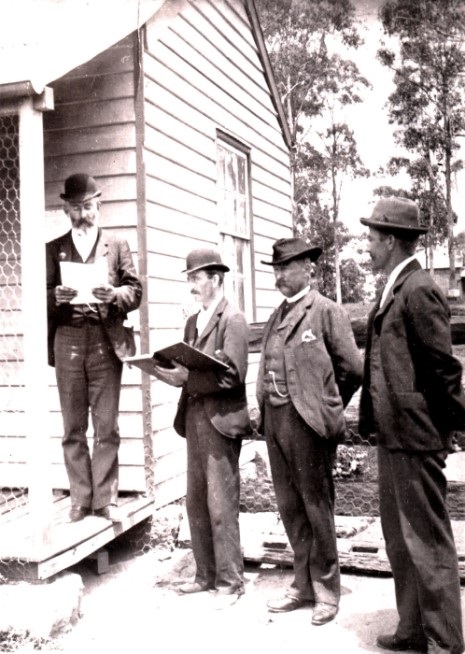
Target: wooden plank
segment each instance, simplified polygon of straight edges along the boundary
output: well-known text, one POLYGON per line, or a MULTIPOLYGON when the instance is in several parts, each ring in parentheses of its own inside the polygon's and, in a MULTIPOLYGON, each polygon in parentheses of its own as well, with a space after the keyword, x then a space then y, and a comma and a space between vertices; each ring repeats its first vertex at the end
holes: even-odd
POLYGON ((252 144, 279 162, 288 159, 289 155, 284 143, 278 123, 274 126, 268 125, 239 104, 231 101, 229 97, 218 92, 217 88, 206 82, 198 90, 186 76, 186 69, 177 62, 179 72, 168 67, 166 62, 158 62, 147 56, 145 69, 146 77, 146 88, 150 98, 156 98, 155 104, 168 110, 172 115, 176 115, 175 108, 177 103, 182 115, 188 115, 194 126, 209 135, 220 125, 248 144, 252 144))
MULTIPOLYGON (((86 163, 89 170, 99 171, 99 175, 104 176, 112 175, 116 170, 120 175, 136 174, 136 158, 134 149, 118 150, 114 149, 110 151, 98 151, 85 153, 86 163)), ((53 160, 54 164, 58 166, 59 173, 55 177, 61 180, 69 176, 77 167, 77 161, 82 160, 83 153, 70 154, 62 158, 55 156, 53 160)), ((50 173, 46 176, 48 181, 53 182, 53 177, 50 173)), ((133 129, 131 125, 128 129, 133 129)))
MULTIPOLYGON (((30 477, 28 467, 25 463, 8 463, 0 462, 0 478, 4 486, 8 488, 23 487, 28 489, 30 477)), ((130 466, 120 465, 119 470, 119 490, 129 492, 144 492, 147 490, 146 485, 146 479, 144 466, 130 466)), ((69 489, 69 484, 65 468, 63 464, 52 465, 49 478, 52 489, 69 489)))
MULTIPOLYGON (((205 136, 209 140, 215 140, 218 121, 215 121, 198 106, 189 102, 185 96, 176 94, 174 88, 161 86, 158 81, 147 76, 146 91, 147 107, 151 107, 176 120, 182 121, 185 127, 205 136)), ((242 138, 246 144, 252 145, 253 149, 252 161, 265 168, 275 171, 278 177, 289 180, 289 154, 287 150, 283 152, 276 150, 275 146, 266 139, 246 126, 235 125, 230 127, 230 119, 220 124, 228 127, 238 136, 242 138)), ((276 140, 282 139, 279 131, 276 135, 276 140)), ((163 119, 158 122, 163 125, 163 119)))
MULTIPOLYGON (((102 197, 107 201, 119 201, 119 202, 135 200, 137 199, 135 174, 114 174, 111 176, 99 177, 98 181, 102 192, 102 197)), ((46 183, 46 205, 48 209, 57 208, 61 209, 63 205, 63 201, 59 197, 63 190, 63 181, 59 182, 46 183)), ((80 166, 87 170, 86 162, 87 164, 86 156, 82 155, 80 166)), ((98 175, 98 170, 94 173, 98 175)))
POLYGON ((46 125, 47 130, 72 128, 77 129, 82 127, 87 129, 91 126, 99 126, 107 124, 121 124, 134 122, 135 118, 134 98, 119 98, 103 102, 88 102, 85 106, 85 111, 83 111, 81 103, 72 103, 60 106, 56 111, 49 112, 46 125))
POLYGON ((113 71, 108 74, 85 75, 84 77, 72 78, 67 77, 63 78, 58 82, 53 84, 55 108, 62 104, 81 100, 86 101, 101 101, 124 97, 133 97, 135 91, 134 86, 134 75, 132 70, 119 72, 113 71))
MULTIPOLYGON (((65 130, 54 131, 48 130, 44 132, 45 162, 49 157, 62 156, 97 151, 130 148, 135 148, 135 123, 130 123, 107 125, 76 129, 72 128, 65 130)), ((46 181, 52 181, 53 177, 49 180, 49 175, 55 175, 60 179, 64 179, 61 170, 48 168, 46 181)))
MULTIPOLYGON (((181 272, 185 269, 185 258, 188 252, 196 247, 209 247, 214 247, 219 239, 219 228, 217 224, 209 223, 210 234, 207 243, 198 238, 194 239, 176 231, 176 225, 172 226, 173 231, 161 233, 159 230, 150 230, 147 234, 147 245, 152 253, 160 253, 166 257, 170 256, 179 258, 176 277, 186 282, 186 278, 185 273, 181 272)), ((192 224, 202 224, 202 222, 192 218, 192 224)), ((186 283, 186 289, 189 288, 186 283)))
MULTIPOLYGON (((65 513, 69 508, 69 501, 61 501, 57 514, 61 514, 53 528, 51 544, 45 557, 37 557, 22 537, 22 529, 16 520, 15 532, 21 539, 18 543, 14 543, 14 535, 9 535, 0 545, 0 572, 11 579, 12 572, 22 579, 32 579, 41 580, 49 578, 76 563, 99 549, 135 525, 153 514, 154 502, 152 498, 120 498, 119 503, 119 510, 123 517, 122 521, 118 523, 111 523, 101 518, 90 516, 78 523, 70 523, 64 524, 62 520, 65 513), (8 560, 10 558, 24 561, 15 570, 8 560)), ((27 520, 23 518, 23 524, 27 525, 27 520)))
POLYGON ((242 6, 235 2, 234 9, 226 3, 208 3, 192 6, 191 11, 182 13, 185 19, 199 34, 207 34, 215 49, 220 53, 226 53, 230 59, 237 60, 238 68, 253 71, 249 73, 259 82, 261 75, 263 85, 263 69, 258 56, 256 45, 251 29, 249 20, 242 6), (237 10, 241 11, 242 17, 238 15, 237 10))
MULTIPOLYGON (((180 143, 178 135, 167 133, 165 125, 160 125, 159 131, 149 127, 146 131, 145 146, 147 150, 146 159, 146 164, 157 170, 161 160, 181 166, 184 171, 181 178, 178 170, 173 182, 187 189, 194 188, 202 195, 201 189, 193 187, 189 177, 185 181, 184 176, 194 173, 202 185, 208 184, 208 198, 210 194, 212 180, 216 185, 217 173, 216 149, 210 145, 208 151, 196 150, 195 145, 188 140, 180 143)), ((162 178, 168 178, 169 171, 163 171, 168 176, 157 175, 162 178)))
MULTIPOLYGON (((147 133, 148 138, 151 129, 170 135, 181 143, 189 144, 190 148, 198 152, 202 152, 206 155, 211 152, 213 155, 215 148, 214 132, 211 128, 208 136, 194 127, 190 122, 186 121, 186 115, 173 115, 171 111, 167 111, 156 106, 157 98, 153 98, 153 104, 151 97, 146 95, 146 102, 144 108, 147 133)), ((152 147, 154 151, 157 149, 152 147)))
POLYGON ((185 451, 186 447, 186 443, 185 439, 178 435, 172 426, 174 415, 174 410, 170 418, 171 418, 171 423, 164 428, 159 427, 158 423, 154 419, 154 423, 157 425, 157 429, 153 436, 153 443, 154 455, 157 459, 160 457, 177 450, 185 451))
POLYGON ((186 477, 185 473, 182 469, 177 476, 157 484, 155 492, 155 508, 158 509, 171 503, 186 495, 186 477))
MULTIPOLYGON (((224 51, 211 46, 210 37, 214 36, 216 30, 212 29, 208 34, 208 39, 186 23, 178 23, 178 29, 171 31, 167 47, 172 50, 192 68, 188 75, 198 88, 202 88, 200 78, 205 78, 214 85, 222 89, 224 93, 242 105, 247 107, 255 116, 260 117, 268 126, 276 117, 276 113, 270 99, 269 90, 266 86, 264 77, 253 80, 244 72, 252 68, 248 62, 242 70, 236 62, 234 58, 240 58, 240 53, 228 43, 229 58, 224 56, 224 51)), ((159 46, 156 57, 166 62, 166 56, 159 46)), ((174 65, 170 58, 168 66, 174 65)))
MULTIPOLYGON (((176 189, 176 192, 183 190, 189 193, 192 197, 196 196, 216 203, 217 194, 216 175, 216 166, 211 162, 207 164, 210 172, 209 176, 204 176, 201 172, 197 172, 190 168, 189 158, 186 162, 185 156, 179 154, 180 147, 168 147, 165 152, 161 151, 157 154, 146 150, 145 156, 146 166, 148 171, 156 171, 156 178, 176 189), (169 160, 168 157, 176 155, 177 152, 179 156, 179 160, 169 160)), ((195 160, 195 154, 191 153, 195 160)))
POLYGON ((158 199, 162 199, 163 206, 167 206, 184 214, 191 215, 193 218, 202 217, 212 223, 216 216, 217 205, 215 199, 209 198, 201 197, 190 190, 186 190, 173 185, 162 179, 158 178, 158 170, 147 168, 147 201, 157 204, 158 199))
MULTIPOLYGON (((28 453, 28 446, 25 435, 18 437, 8 437, 0 436, 0 462, 9 464, 18 463, 27 463, 28 453)), ((138 438, 126 439, 122 438, 119 449, 119 455, 120 465, 144 465, 144 450, 142 438, 138 438)), ((55 464, 61 464, 63 461, 63 454, 61 438, 48 438, 46 445, 47 454, 49 462, 55 464)), ((93 438, 88 438, 88 446, 91 453, 93 448, 93 438)))
POLYGON ((164 481, 178 476, 180 472, 185 470, 186 466, 186 454, 185 450, 176 450, 162 456, 157 456, 157 457, 154 463, 154 478, 156 485, 164 481))

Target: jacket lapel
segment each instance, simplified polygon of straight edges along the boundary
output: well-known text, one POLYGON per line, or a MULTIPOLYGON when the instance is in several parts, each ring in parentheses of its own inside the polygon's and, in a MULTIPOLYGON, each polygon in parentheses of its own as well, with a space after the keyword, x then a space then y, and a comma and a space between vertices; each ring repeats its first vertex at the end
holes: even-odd
POLYGON ((198 340, 199 344, 205 340, 216 326, 219 321, 227 302, 226 298, 223 297, 219 303, 210 319, 198 340))
POLYGON ((109 242, 107 236, 103 232, 100 227, 98 231, 97 244, 95 254, 95 259, 97 259, 108 255, 109 242))
POLYGON ((381 300, 381 293, 378 300, 378 308, 373 310, 374 314, 374 324, 378 327, 384 316, 390 308, 395 298, 395 294, 409 276, 414 272, 422 268, 418 260, 413 260, 406 266, 401 271, 388 293, 383 306, 379 309, 379 303, 381 300))
POLYGON ((314 290, 310 290, 308 294, 301 300, 297 302, 296 306, 290 311, 277 329, 286 329, 285 340, 287 340, 296 327, 306 315, 308 310, 310 309, 314 302, 316 297, 316 293, 314 290))
POLYGON ((71 230, 62 236, 60 244, 58 255, 60 261, 68 261, 68 262, 72 261, 73 251, 73 246, 72 235, 71 230))

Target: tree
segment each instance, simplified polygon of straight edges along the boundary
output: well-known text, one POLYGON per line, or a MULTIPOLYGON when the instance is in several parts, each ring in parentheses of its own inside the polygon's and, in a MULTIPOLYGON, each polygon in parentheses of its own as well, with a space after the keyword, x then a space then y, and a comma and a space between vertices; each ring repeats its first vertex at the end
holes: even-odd
MULTIPOLYGON (((433 165, 430 155, 411 159, 404 157, 394 157, 389 161, 386 172, 393 176, 397 176, 403 168, 412 179, 412 185, 409 191, 402 189, 392 189, 392 187, 380 187, 374 192, 378 195, 384 196, 395 195, 408 198, 417 202, 420 209, 421 223, 429 228, 429 232, 420 239, 425 248, 427 262, 430 274, 434 276, 434 250, 436 245, 443 243, 447 236, 447 213, 446 200, 439 179, 438 165, 433 165)), ((454 222, 458 219, 454 213, 454 222)))
POLYGON ((343 45, 356 47, 362 42, 354 26, 354 10, 348 0, 258 0, 257 4, 267 45, 292 136, 291 167, 293 195, 293 218, 295 231, 304 236, 319 229, 316 239, 324 242, 328 236, 324 219, 331 221, 331 250, 334 257, 335 297, 341 303, 342 297, 339 255, 342 238, 339 233, 339 210, 344 179, 368 173, 360 161, 354 136, 342 115, 345 106, 361 102, 361 91, 370 84, 361 76, 355 63, 328 49, 327 40, 336 33, 343 45))
MULTIPOLYGON (((343 44, 357 47, 360 43, 360 38, 354 27, 354 9, 348 0, 260 0, 256 0, 257 8, 276 82, 292 137, 291 166, 292 185, 295 190, 295 178, 298 171, 299 149, 306 136, 310 118, 320 115, 324 109, 324 92, 328 85, 332 83, 329 72, 332 68, 326 44, 328 34, 338 34, 343 44)), ((298 198, 293 190, 293 216, 296 218, 298 198)))
POLYGON ((398 55, 393 49, 383 48, 378 52, 381 61, 395 71, 396 90, 390 97, 390 119, 401 127, 396 138, 408 151, 420 157, 429 181, 430 215, 432 222, 436 222, 436 210, 432 201, 439 194, 438 177, 435 166, 443 169, 443 176, 450 272, 450 288, 456 288, 455 261, 455 246, 453 228, 455 219, 451 199, 451 184, 454 167, 460 166, 460 162, 454 162, 453 157, 459 146, 458 137, 463 132, 465 124, 465 109, 463 88, 463 78, 465 71, 465 6, 462 0, 390 0, 382 6, 381 17, 386 34, 399 37, 400 46, 398 55))

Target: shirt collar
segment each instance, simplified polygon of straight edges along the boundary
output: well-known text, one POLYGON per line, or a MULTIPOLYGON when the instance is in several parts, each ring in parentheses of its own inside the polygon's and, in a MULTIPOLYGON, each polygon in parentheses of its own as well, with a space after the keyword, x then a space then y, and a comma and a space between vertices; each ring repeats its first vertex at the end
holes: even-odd
POLYGON ((380 307, 382 307, 386 299, 389 292, 393 286, 402 271, 408 264, 417 259, 416 255, 412 255, 401 262, 393 269, 389 276, 386 284, 383 290, 381 300, 380 307))
POLYGON ((310 286, 308 286, 303 289, 293 296, 289 298, 285 298, 288 303, 295 303, 306 295, 307 295, 310 289, 310 286))
POLYGON ((213 300, 209 306, 204 309, 203 305, 197 315, 197 327, 198 333, 200 336, 205 328, 216 309, 223 298, 221 294, 219 297, 213 300))
POLYGON ((72 231, 72 236, 78 238, 85 238, 90 241, 95 241, 97 237, 98 231, 98 226, 94 225, 89 227, 86 232, 79 229, 73 227, 71 231, 72 231))

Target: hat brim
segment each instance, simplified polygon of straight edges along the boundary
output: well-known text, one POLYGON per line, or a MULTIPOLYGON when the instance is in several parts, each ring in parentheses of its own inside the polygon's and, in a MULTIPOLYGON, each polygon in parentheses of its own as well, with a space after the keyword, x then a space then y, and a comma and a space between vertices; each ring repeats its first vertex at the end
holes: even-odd
POLYGON ((372 227, 379 230, 379 231, 388 232, 394 231, 397 232, 401 231, 407 233, 412 234, 416 233, 421 234, 427 233, 430 229, 428 227, 414 226, 408 226, 394 223, 390 223, 373 220, 365 218, 360 218, 361 223, 366 226, 372 227))
POLYGON ((229 272, 230 268, 224 264, 216 262, 204 264, 192 268, 183 270, 182 272, 188 274, 198 271, 203 270, 215 270, 225 272, 229 272))
POLYGON ((267 261, 261 260, 261 264, 273 266, 299 259, 306 258, 310 258, 313 263, 319 258, 323 251, 321 247, 316 246, 295 254, 291 254, 272 261, 267 261))
POLYGON ((67 196, 66 194, 62 193, 60 194, 60 198, 66 201, 73 202, 81 202, 79 203, 85 202, 96 197, 98 197, 102 194, 100 190, 93 194, 86 196, 82 198, 74 196, 67 196))

